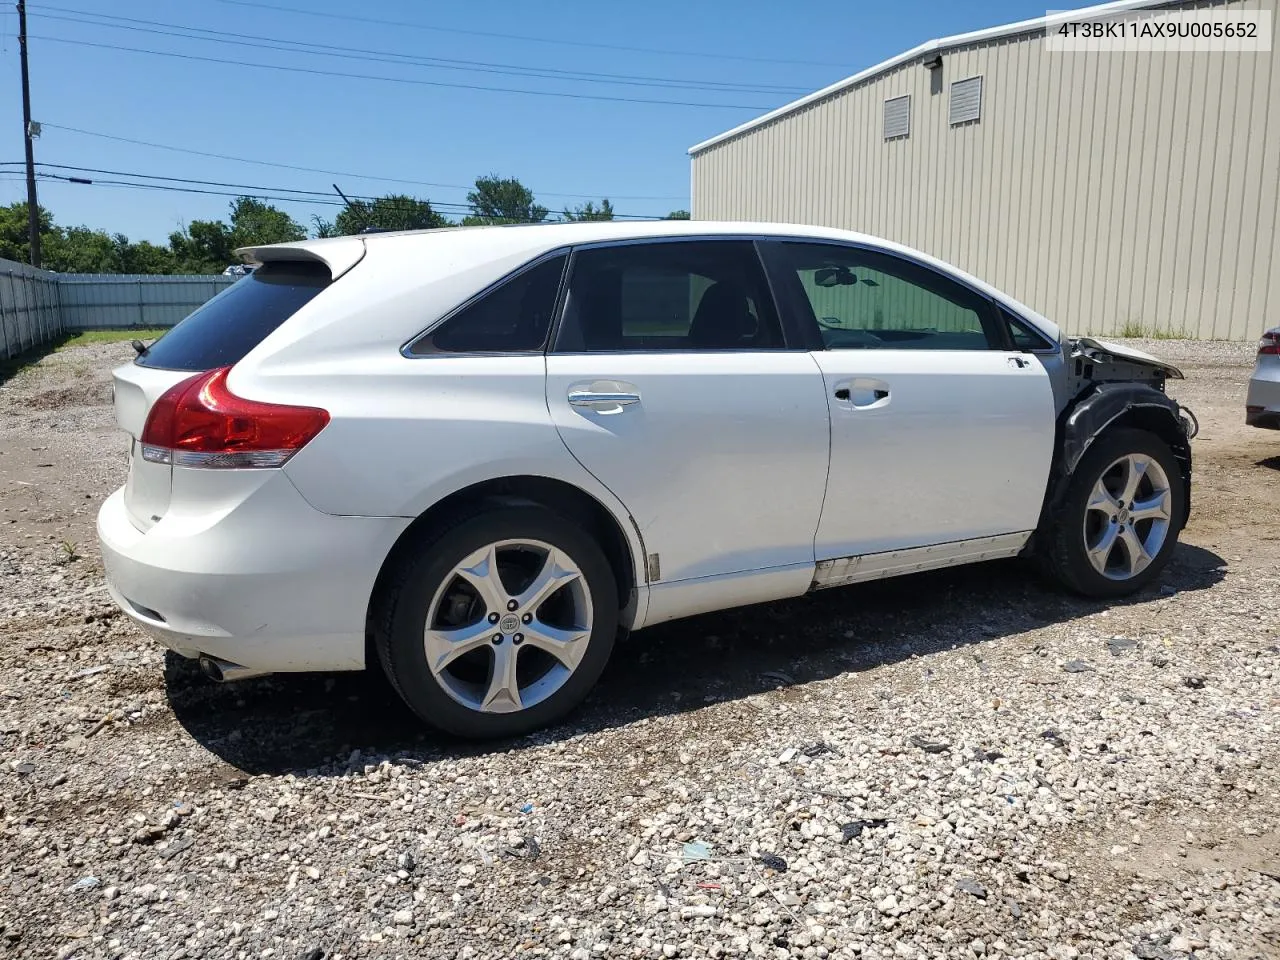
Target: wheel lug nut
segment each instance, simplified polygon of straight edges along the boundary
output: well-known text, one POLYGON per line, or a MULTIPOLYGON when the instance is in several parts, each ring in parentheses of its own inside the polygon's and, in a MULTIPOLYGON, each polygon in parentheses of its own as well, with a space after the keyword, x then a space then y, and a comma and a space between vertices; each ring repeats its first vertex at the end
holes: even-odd
POLYGON ((503 635, 499 633, 491 637, 493 645, 500 645, 503 641, 503 635))
POLYGON ((519 645, 523 643, 524 639, 523 635, 519 633, 515 633, 512 638, 514 645, 519 645))
POLYGON ((525 624, 529 624, 533 618, 531 613, 525 613, 522 617, 522 622, 525 624))
POLYGON ((494 624, 498 622, 499 618, 499 614, 495 612, 489 614, 487 619, 490 624, 494 624))
POLYGON ((513 599, 508 601, 507 606, 508 611, 515 611, 518 606, 518 602, 513 599))

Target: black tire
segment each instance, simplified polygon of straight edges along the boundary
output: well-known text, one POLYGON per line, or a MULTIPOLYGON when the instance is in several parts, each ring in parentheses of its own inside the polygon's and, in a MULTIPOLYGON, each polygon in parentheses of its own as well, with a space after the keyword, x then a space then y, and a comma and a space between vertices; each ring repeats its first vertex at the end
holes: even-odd
POLYGON ((561 718, 581 702, 598 679, 609 658, 617 630, 619 608, 615 577, 603 550, 580 524, 547 508, 533 504, 516 506, 498 505, 454 518, 446 527, 425 538, 400 558, 375 609, 375 647, 388 680, 413 712, 434 727, 465 739, 488 739, 522 735, 561 718), (522 539, 541 541, 567 553, 581 573, 590 593, 592 616, 587 649, 562 687, 527 709, 504 713, 485 712, 458 702, 430 670, 424 640, 428 609, 437 592, 463 558, 489 544, 522 539))
POLYGON ((1179 463, 1167 444, 1158 436, 1147 431, 1128 428, 1117 428, 1102 435, 1086 451, 1069 480, 1066 494, 1056 516, 1048 519, 1043 557, 1048 572, 1060 583, 1072 591, 1092 598, 1114 598, 1133 594, 1148 585, 1160 575, 1175 549, 1185 514, 1186 492, 1179 463), (1096 570, 1088 556, 1085 539, 1086 507, 1095 485, 1112 464, 1121 458, 1133 454, 1147 455, 1158 463, 1167 478, 1170 494, 1170 522, 1164 541, 1145 568, 1127 579, 1112 579, 1096 570))

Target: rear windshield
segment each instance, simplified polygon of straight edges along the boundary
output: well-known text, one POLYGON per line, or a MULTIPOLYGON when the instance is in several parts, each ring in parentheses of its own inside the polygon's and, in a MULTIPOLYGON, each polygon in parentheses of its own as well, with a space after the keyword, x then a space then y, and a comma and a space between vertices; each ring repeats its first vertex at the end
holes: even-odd
POLYGON ((177 370, 202 371, 237 363, 281 324, 332 282, 328 266, 317 262, 270 262, 240 279, 185 318, 140 355, 136 362, 142 366, 177 370))

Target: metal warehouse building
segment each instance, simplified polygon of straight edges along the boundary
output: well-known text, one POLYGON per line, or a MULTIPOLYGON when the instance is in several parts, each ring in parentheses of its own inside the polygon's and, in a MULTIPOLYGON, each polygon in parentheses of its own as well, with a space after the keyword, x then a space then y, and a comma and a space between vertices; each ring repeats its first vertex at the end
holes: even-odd
MULTIPOLYGON (((843 227, 889 238, 947 260, 1007 291, 1076 334, 1147 334, 1248 340, 1280 320, 1280 47, 1270 52, 1050 52, 1044 37, 1064 19, 1056 15, 929 42, 691 148, 693 218, 797 222, 843 227)), ((1275 30, 1277 0, 1232 0, 1216 3, 1156 3, 1131 0, 1072 12, 1073 21, 1138 10, 1270 11, 1275 30)))

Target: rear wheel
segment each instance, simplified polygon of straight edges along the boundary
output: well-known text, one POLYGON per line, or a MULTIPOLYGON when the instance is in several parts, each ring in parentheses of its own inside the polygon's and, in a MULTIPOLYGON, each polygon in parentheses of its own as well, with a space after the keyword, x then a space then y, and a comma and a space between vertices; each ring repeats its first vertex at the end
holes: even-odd
POLYGON ((612 570, 600 547, 578 524, 541 506, 501 507, 462 518, 443 533, 424 542, 402 560, 380 605, 376 646, 386 674, 408 705, 425 721, 457 736, 483 738, 519 735, 558 719, 581 701, 604 669, 617 628, 618 598, 612 570))
POLYGON ((1089 449, 1074 471, 1059 516, 1052 520, 1047 543, 1047 566, 1060 582, 1076 592, 1095 597, 1117 597, 1135 592, 1155 579, 1170 559, 1180 532, 1186 493, 1178 463, 1169 447, 1157 436, 1146 431, 1124 428, 1103 435, 1089 449))

